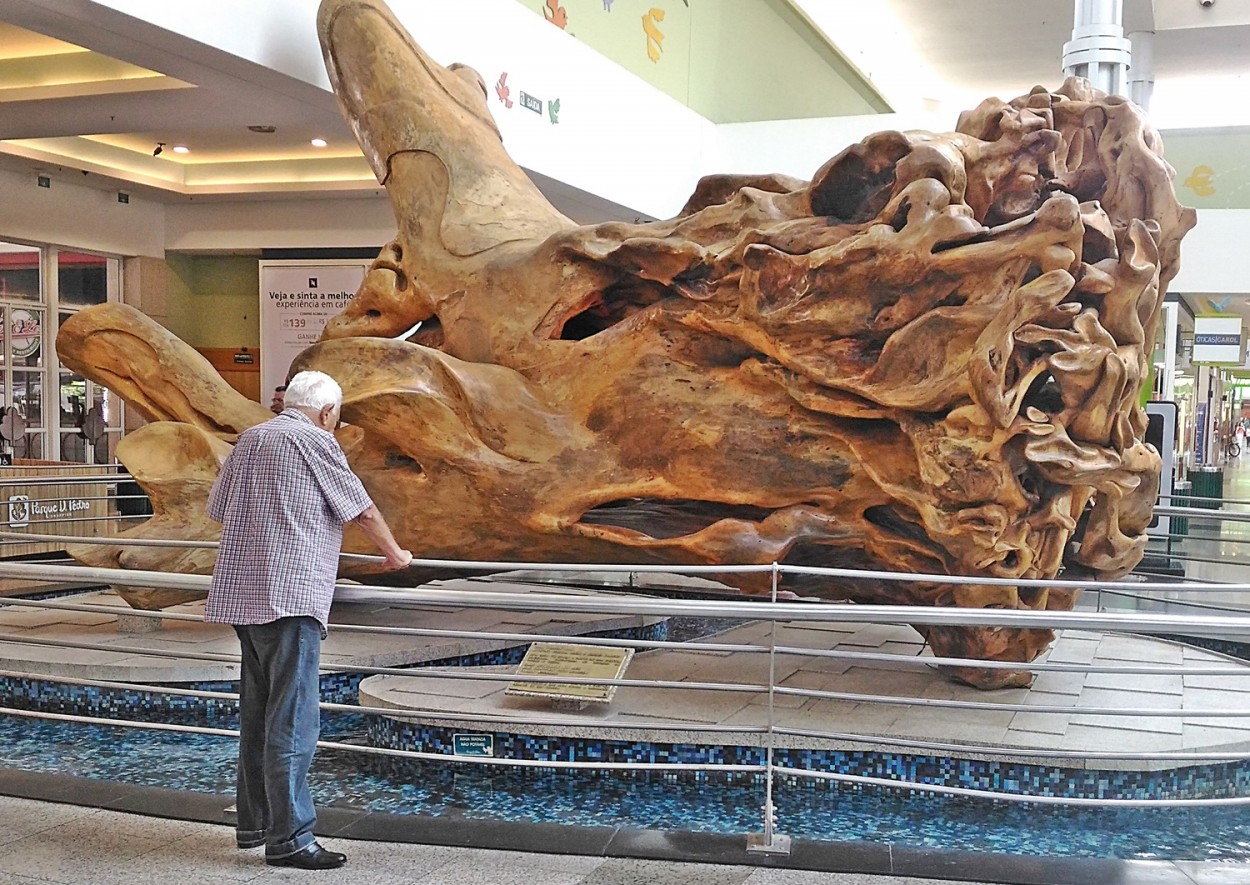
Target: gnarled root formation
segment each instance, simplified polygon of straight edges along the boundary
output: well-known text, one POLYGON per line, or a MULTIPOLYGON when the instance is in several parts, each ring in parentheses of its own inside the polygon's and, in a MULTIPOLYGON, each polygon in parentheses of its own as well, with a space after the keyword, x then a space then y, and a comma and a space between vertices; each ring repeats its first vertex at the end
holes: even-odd
MULTIPOLYGON (((356 299, 296 365, 329 371, 347 391, 348 456, 405 544, 426 557, 707 564, 772 562, 1016 579, 1122 575, 1140 560, 1159 478, 1160 457, 1142 441, 1146 423, 1138 404, 1163 294, 1194 213, 1177 205, 1157 138, 1134 105, 1071 80, 1055 93, 1040 90, 1010 103, 988 101, 962 118, 955 134, 883 132, 841 152, 805 183, 778 177, 706 179, 678 218, 650 224, 577 227, 553 210, 502 150, 476 78, 429 61, 379 2, 325 0, 319 24, 335 91, 397 209, 399 236, 380 254, 356 299), (413 341, 386 340, 423 320, 413 341)), ((1070 609, 1070 590, 800 578, 786 583, 797 594, 854 601, 1032 609, 1070 609)), ((1049 631, 926 627, 937 654, 1027 663, 1050 643, 1049 631)), ((1028 674, 968 667, 952 675, 983 687, 1027 683, 1028 674)), ((80 371, 96 378, 117 374, 100 348, 80 371)), ((766 589, 761 582, 727 574, 723 580, 750 593, 766 589)))

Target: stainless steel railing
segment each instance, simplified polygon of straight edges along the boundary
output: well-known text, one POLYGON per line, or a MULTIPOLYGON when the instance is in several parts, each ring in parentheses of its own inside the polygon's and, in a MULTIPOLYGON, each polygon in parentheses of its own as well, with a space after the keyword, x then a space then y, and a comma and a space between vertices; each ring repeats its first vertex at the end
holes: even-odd
MULTIPOLYGON (((1071 706, 917 697, 793 687, 777 684, 777 657, 798 656, 915 668, 939 665, 1048 672, 1228 676, 1250 673, 1235 663, 1199 667, 1155 664, 1100 665, 1044 661, 1026 664, 945 657, 918 658, 887 653, 807 648, 779 642, 778 623, 826 623, 1017 627, 1244 638, 1250 635, 1250 610, 1197 599, 1219 599, 1250 591, 1250 582, 1127 579, 1120 581, 1023 580, 790 566, 783 563, 695 567, 421 560, 413 564, 490 573, 513 571, 594 572, 608 575, 770 573, 774 590, 767 600, 720 600, 666 599, 546 592, 519 594, 486 590, 407 589, 350 584, 339 585, 341 598, 424 608, 522 609, 577 614, 713 617, 766 621, 771 624, 767 644, 612 639, 526 633, 331 624, 332 632, 454 638, 496 643, 554 641, 605 646, 768 655, 768 678, 758 683, 522 676, 389 667, 325 666, 323 670, 413 678, 614 685, 619 687, 766 695, 769 721, 762 725, 693 725, 687 722, 612 723, 613 729, 753 736, 764 740, 767 761, 759 765, 579 762, 459 756, 323 742, 325 748, 430 761, 543 768, 745 772, 763 775, 767 788, 763 845, 776 847, 772 825, 772 785, 777 777, 804 778, 1006 801, 1080 805, 1150 806, 1250 804, 1250 798, 1152 800, 1057 797, 913 782, 777 765, 774 757, 781 741, 794 738, 895 748, 902 751, 1044 758, 1171 761, 1250 761, 1250 752, 1138 751, 1091 751, 978 745, 786 726, 777 723, 777 699, 788 697, 955 710, 1071 714, 1071 706), (1070 587, 1092 592, 1096 608, 1062 612, 830 604, 779 600, 779 581, 787 574, 817 575, 832 580, 851 578, 1028 587, 1070 587), (1162 601, 1201 609, 1201 614, 1102 610, 1102 596, 1156 603, 1162 601)), ((0 562, 0 578, 24 581, 207 590, 208 577, 49 564, 0 562)), ((163 651, 146 647, 23 637, 0 626, 0 643, 94 650, 106 647, 123 653, 238 665, 238 655, 163 651)), ((1120 717, 1250 719, 1250 697, 1245 708, 1081 707, 1080 714, 1120 717)), ((238 695, 128 682, 68 678, 6 668, 0 676, 226 700, 238 695)), ((231 736, 232 730, 47 713, 3 707, 0 714, 231 736)), ((440 710, 438 719, 505 728, 567 726, 567 717, 467 714, 440 710)), ((122 543, 118 538, 78 538, 51 532, 0 531, 0 542, 122 543)), ((1250 513, 1194 508, 1158 508, 1160 513, 1236 523, 1250 521, 1250 513)), ((322 708, 399 719, 429 717, 430 712, 327 703, 322 708)), ((59 600, 6 599, 0 606, 100 612, 100 607, 59 600)), ((197 614, 126 611, 128 617, 199 621, 197 614)), ((137 546, 214 547, 214 542, 125 540, 137 546)), ((357 554, 353 558, 369 561, 381 559, 357 554)))

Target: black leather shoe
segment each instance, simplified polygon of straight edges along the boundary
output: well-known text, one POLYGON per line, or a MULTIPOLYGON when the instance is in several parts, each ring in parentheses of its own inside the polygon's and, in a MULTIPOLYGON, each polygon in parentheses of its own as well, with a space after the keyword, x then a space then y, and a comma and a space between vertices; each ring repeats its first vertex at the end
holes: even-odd
POLYGON ((267 857, 266 863, 272 866, 291 867, 308 870, 318 870, 333 869, 343 866, 347 859, 345 854, 324 849, 318 843, 314 842, 303 850, 287 856, 275 858, 267 857))

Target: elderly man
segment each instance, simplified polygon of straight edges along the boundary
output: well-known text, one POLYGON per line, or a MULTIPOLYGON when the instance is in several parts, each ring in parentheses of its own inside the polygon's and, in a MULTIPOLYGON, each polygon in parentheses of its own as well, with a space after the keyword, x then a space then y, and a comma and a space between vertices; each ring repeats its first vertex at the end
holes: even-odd
POLYGON ((305 869, 330 869, 344 865, 347 856, 323 849, 314 839, 315 811, 306 779, 319 733, 319 659, 333 593, 344 524, 353 520, 385 555, 385 567, 399 569, 411 562, 411 553, 399 547, 385 521, 348 464, 334 436, 342 400, 342 390, 332 377, 319 372, 300 372, 286 385, 284 409, 279 416, 242 432, 209 497, 208 514, 224 526, 205 612, 206 620, 234 625, 241 644, 240 713, 236 840, 239 848, 266 847, 267 864, 305 869))

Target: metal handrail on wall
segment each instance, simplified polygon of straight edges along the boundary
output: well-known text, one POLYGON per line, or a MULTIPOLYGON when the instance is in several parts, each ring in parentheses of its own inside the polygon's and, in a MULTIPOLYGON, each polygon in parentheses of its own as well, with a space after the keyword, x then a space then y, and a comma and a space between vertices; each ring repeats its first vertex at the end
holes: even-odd
POLYGON ((74 473, 59 475, 41 475, 7 476, 0 472, 0 489, 16 486, 53 485, 102 484, 108 485, 135 480, 131 474, 98 465, 82 465, 79 469, 96 471, 89 473, 74 473))

